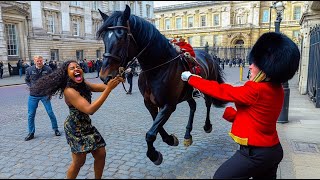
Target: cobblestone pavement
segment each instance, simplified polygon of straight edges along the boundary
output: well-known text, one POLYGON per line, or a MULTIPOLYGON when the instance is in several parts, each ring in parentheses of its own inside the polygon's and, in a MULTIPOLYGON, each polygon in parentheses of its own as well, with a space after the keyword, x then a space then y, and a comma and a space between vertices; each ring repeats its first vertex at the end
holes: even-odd
MULTIPOLYGON (((169 134, 174 133, 181 143, 175 147, 171 147, 164 143, 159 135, 154 145, 163 155, 164 160, 160 166, 154 165, 146 156, 147 146, 145 140, 145 135, 153 123, 151 116, 145 107, 140 93, 137 86, 137 77, 134 77, 133 95, 126 95, 121 84, 112 91, 109 97, 99 110, 91 116, 93 125, 95 125, 106 141, 107 155, 103 178, 132 179, 165 179, 169 178, 178 179, 198 179, 211 178, 213 174, 220 165, 235 152, 238 147, 228 135, 231 124, 221 118, 224 108, 219 109, 212 107, 210 116, 213 127, 213 131, 209 134, 204 132, 203 128, 206 112, 203 98, 196 99, 197 105, 193 127, 193 144, 189 147, 183 147, 183 139, 189 112, 189 108, 186 102, 180 103, 164 127, 169 134)), ((19 179, 28 179, 49 178, 47 179, 65 178, 66 172, 71 161, 70 147, 66 142, 63 126, 64 121, 68 114, 68 108, 63 99, 54 96, 52 100, 53 109, 56 115, 62 136, 56 137, 53 132, 49 118, 45 111, 44 107, 40 102, 36 116, 36 126, 35 139, 28 141, 24 141, 27 131, 27 102, 28 94, 27 85, 21 85, 9 86, 0 88, 0 97, 1 107, 0 120, 1 124, 0 139, 0 178, 19 179)), ((80 171, 78 178, 94 178, 93 163, 93 156, 89 154, 86 162, 80 171)), ((226 67, 226 81, 236 83, 239 79, 239 68, 232 68, 226 67)), ((91 82, 102 83, 99 79, 92 78, 91 82)), ((101 93, 93 93, 93 100, 98 97, 101 93)), ((246 77, 247 67, 243 72, 246 77)))

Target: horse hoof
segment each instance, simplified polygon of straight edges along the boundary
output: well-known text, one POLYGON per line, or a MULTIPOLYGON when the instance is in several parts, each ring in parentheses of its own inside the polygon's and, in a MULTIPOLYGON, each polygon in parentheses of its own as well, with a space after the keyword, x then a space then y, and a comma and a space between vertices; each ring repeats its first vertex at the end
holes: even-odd
POLYGON ((192 142, 192 137, 189 139, 184 139, 184 146, 186 147, 190 147, 188 146, 192 145, 193 141, 192 142))
POLYGON ((212 125, 210 124, 209 128, 206 128, 206 126, 203 127, 205 132, 207 133, 211 133, 212 131, 212 125))
POLYGON ((162 163, 163 159, 163 157, 161 153, 157 151, 158 153, 158 159, 152 163, 156 164, 154 165, 160 165, 162 163))
POLYGON ((179 142, 178 138, 173 134, 170 135, 174 138, 173 139, 174 142, 172 146, 178 146, 179 142))

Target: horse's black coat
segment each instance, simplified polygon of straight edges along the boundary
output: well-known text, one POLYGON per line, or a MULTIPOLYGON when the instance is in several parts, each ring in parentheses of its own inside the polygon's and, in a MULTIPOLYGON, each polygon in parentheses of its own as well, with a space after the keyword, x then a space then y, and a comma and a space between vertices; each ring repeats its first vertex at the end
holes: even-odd
MULTIPOLYGON (((100 11, 102 17, 104 22, 96 34, 103 39, 105 46, 105 50, 102 67, 100 73, 100 79, 106 83, 117 75, 119 67, 126 67, 131 60, 137 57, 141 67, 142 71, 139 76, 138 85, 140 91, 144 98, 144 102, 153 119, 153 125, 146 134, 146 139, 148 146, 147 157, 158 166, 162 161, 162 156, 160 152, 156 151, 153 144, 159 131, 164 142, 172 146, 177 146, 179 142, 177 138, 173 135, 169 135, 163 127, 171 115, 175 111, 177 103, 187 101, 190 107, 190 114, 185 135, 185 142, 187 146, 192 144, 192 138, 191 134, 194 115, 196 108, 196 103, 192 96, 193 88, 185 82, 181 81, 181 72, 188 70, 184 61, 165 37, 150 23, 142 18, 134 15, 130 15, 130 9, 127 5, 124 12, 118 11, 114 12, 110 17, 100 11)), ((201 76, 206 79, 211 80, 215 80, 220 83, 224 83, 222 72, 218 64, 217 60, 212 58, 206 51, 195 50, 196 57, 201 66, 201 76)), ((207 115, 204 127, 204 130, 209 133, 212 129, 209 117, 211 104, 220 107, 224 105, 224 102, 217 100, 205 95, 205 101, 207 109, 207 115)))

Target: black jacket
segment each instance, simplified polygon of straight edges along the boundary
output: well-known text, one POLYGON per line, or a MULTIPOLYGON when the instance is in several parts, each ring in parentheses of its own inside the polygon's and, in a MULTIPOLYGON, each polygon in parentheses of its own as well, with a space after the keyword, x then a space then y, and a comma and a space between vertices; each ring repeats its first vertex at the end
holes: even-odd
MULTIPOLYGON (((25 80, 26 84, 30 87, 32 87, 39 78, 41 78, 41 77, 51 73, 52 71, 52 69, 48 66, 44 65, 41 69, 37 69, 35 64, 32 66, 31 66, 26 69, 26 73, 25 80)), ((40 93, 42 92, 38 92, 30 91, 30 95, 33 96, 44 96, 44 95, 40 93)))

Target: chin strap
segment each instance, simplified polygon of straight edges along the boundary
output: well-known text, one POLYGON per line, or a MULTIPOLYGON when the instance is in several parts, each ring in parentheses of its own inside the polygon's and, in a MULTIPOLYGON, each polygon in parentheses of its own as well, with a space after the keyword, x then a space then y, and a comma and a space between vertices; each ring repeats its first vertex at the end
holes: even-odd
POLYGON ((270 79, 269 77, 268 79, 266 75, 261 69, 257 75, 256 75, 252 81, 256 82, 269 81, 270 79))

